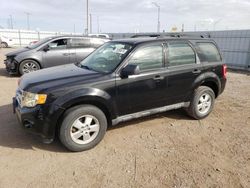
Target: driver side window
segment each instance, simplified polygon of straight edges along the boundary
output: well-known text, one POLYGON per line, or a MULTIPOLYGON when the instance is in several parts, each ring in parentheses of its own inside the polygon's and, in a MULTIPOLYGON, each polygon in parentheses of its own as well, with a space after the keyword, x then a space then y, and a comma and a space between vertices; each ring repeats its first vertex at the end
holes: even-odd
POLYGON ((140 70, 148 70, 152 69, 161 68, 163 67, 163 49, 162 45, 158 44, 160 45, 155 45, 144 47, 142 47, 136 50, 132 57, 129 61, 129 64, 139 65, 140 70))
POLYGON ((53 41, 48 44, 50 49, 52 50, 55 49, 66 49, 67 45, 67 41, 69 40, 65 39, 59 39, 54 41, 53 41))

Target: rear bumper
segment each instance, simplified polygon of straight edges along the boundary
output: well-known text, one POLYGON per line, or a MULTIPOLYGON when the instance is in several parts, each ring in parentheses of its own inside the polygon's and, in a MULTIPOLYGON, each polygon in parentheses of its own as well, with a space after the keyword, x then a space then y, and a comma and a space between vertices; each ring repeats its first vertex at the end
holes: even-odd
POLYGON ((224 92, 227 80, 226 78, 223 78, 219 81, 221 81, 221 88, 219 94, 219 95, 223 93, 224 92))
POLYGON ((17 117, 19 123, 23 129, 29 132, 40 136, 43 140, 43 142, 47 143, 51 143, 54 139, 55 131, 55 127, 50 120, 50 119, 45 118, 44 113, 41 107, 37 106, 33 108, 21 108, 17 101, 15 97, 13 99, 13 113, 15 113, 17 117))

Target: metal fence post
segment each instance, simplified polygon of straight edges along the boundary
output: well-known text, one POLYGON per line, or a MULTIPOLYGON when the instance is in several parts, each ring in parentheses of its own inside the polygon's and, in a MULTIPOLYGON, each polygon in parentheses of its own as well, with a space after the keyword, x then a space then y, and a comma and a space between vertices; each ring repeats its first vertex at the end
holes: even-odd
POLYGON ((21 33, 19 29, 18 32, 19 38, 19 42, 20 48, 22 44, 21 41, 21 33))
POLYGON ((246 65, 246 69, 250 71, 250 42, 249 44, 247 54, 246 65))
POLYGON ((38 30, 38 42, 40 39, 40 32, 38 30))

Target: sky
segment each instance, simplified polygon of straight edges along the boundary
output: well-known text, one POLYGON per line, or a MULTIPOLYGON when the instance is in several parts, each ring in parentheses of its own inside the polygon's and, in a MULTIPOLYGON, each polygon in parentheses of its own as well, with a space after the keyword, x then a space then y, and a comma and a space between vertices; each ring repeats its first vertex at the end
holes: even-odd
MULTIPOLYGON (((183 23, 185 31, 202 30, 250 29, 250 0, 138 0, 89 0, 89 11, 92 15, 92 33, 98 33, 98 19, 99 21, 99 31, 103 33, 132 32, 153 32, 157 31, 157 7, 152 2, 156 2, 160 7, 160 30, 170 31, 175 26, 179 32, 183 23)), ((27 29, 27 13, 29 13, 30 25, 30 29, 35 30, 45 31, 74 32, 83 33, 86 26, 86 0, 0 0, 0 27, 6 28, 10 27, 10 17, 12 17, 14 29, 27 29)))

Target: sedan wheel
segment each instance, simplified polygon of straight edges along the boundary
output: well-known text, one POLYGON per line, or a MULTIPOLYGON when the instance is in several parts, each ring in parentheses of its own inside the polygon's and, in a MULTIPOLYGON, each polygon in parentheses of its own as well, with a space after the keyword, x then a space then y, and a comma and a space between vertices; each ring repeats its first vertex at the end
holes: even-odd
POLYGON ((40 65, 36 62, 32 60, 26 60, 24 61, 20 64, 19 71, 21 75, 36 71, 40 69, 40 65))
POLYGON ((26 63, 23 67, 23 72, 26 73, 32 72, 38 70, 38 67, 36 66, 37 65, 31 62, 30 63, 26 63))

